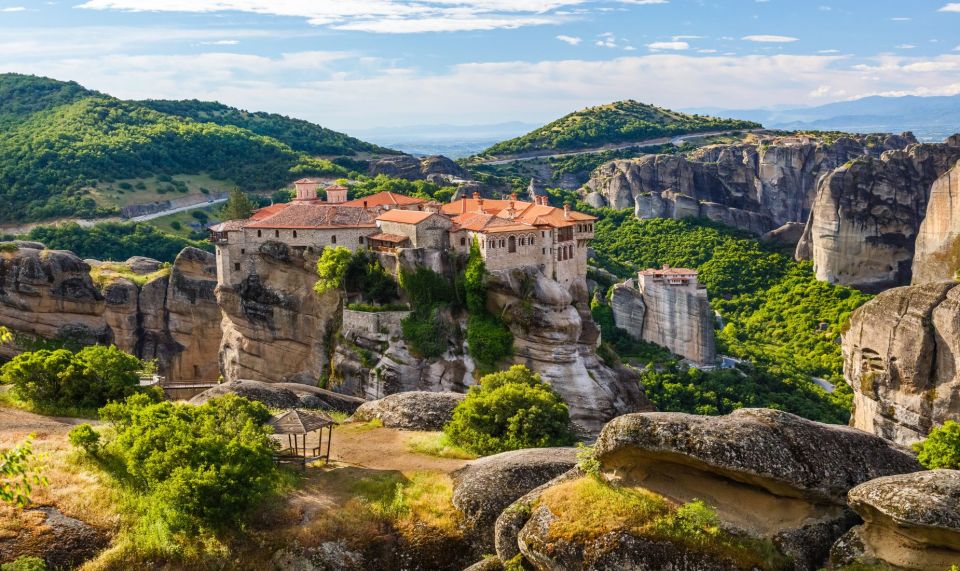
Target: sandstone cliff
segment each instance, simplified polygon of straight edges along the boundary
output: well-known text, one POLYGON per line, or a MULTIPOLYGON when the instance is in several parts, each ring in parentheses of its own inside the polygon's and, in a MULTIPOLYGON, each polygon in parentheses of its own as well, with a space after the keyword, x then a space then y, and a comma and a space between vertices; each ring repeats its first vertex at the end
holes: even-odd
POLYGON ((7 355, 32 347, 34 341, 49 340, 75 345, 114 343, 120 348, 145 359, 157 359, 160 373, 173 381, 215 381, 220 373, 215 358, 220 339, 219 310, 213 293, 216 283, 214 255, 192 248, 184 249, 169 269, 152 260, 134 258, 123 264, 79 260, 72 252, 47 250, 41 244, 21 242, 6 247, 0 258, 0 323, 13 331, 19 341, 13 346, 0 348, 7 355))
POLYGON ((918 231, 926 213, 932 184, 960 160, 960 137, 954 135, 944 144, 913 144, 902 150, 885 152, 878 158, 863 158, 855 160, 835 170, 821 180, 803 238, 797 248, 797 258, 813 259, 818 279, 873 291, 910 283, 911 268, 918 231))
POLYGON ((960 165, 956 165, 935 181, 931 189, 925 216, 920 226, 912 268, 912 284, 919 284, 935 282, 955 278, 960 267, 960 165))
POLYGON ((421 159, 410 155, 396 155, 383 158, 373 163, 370 168, 371 177, 380 174, 412 180, 427 180, 441 184, 446 183, 448 179, 470 179, 469 174, 458 164, 452 160, 442 155, 430 156, 421 159))
POLYGON ((952 282, 930 284, 897 288, 884 292, 854 312, 850 319, 849 329, 843 334, 844 375, 854 391, 854 409, 851 422, 853 426, 903 444, 909 444, 920 440, 935 426, 949 420, 960 420, 960 285, 952 282))
POLYGON ((687 289, 668 286, 649 288, 642 292, 635 287, 632 280, 613 286, 611 304, 616 325, 625 330, 635 339, 646 341, 665 347, 674 353, 699 364, 713 364, 716 360, 716 352, 714 328, 714 314, 705 293, 694 292, 687 289))
POLYGON ((587 185, 593 191, 587 198, 596 206, 608 205, 614 208, 633 208, 639 218, 665 217, 676 218, 703 217, 761 234, 791 222, 806 221, 820 177, 851 159, 867 155, 877 155, 884 150, 901 148, 915 141, 910 133, 901 136, 841 138, 829 144, 793 137, 765 138, 760 143, 707 146, 688 155, 648 155, 628 160, 616 160, 598 167, 587 185))

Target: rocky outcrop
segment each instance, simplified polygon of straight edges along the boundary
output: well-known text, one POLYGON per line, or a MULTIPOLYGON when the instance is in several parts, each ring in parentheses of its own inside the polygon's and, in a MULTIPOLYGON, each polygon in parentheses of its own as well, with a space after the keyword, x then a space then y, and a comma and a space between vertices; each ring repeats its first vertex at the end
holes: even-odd
POLYGON ((815 423, 785 412, 766 409, 742 409, 722 417, 709 417, 675 413, 630 414, 607 423, 596 444, 596 456, 607 479, 625 486, 639 486, 681 503, 699 499, 714 507, 726 528, 772 542, 782 553, 792 558, 797 569, 819 569, 828 554, 829 546, 857 521, 847 508, 847 492, 856 485, 878 477, 920 471, 920 464, 908 453, 880 438, 852 428, 815 423))
POLYGON ((229 394, 234 394, 251 400, 260 402, 271 408, 278 409, 307 408, 353 412, 363 403, 363 399, 340 394, 315 387, 294 383, 269 383, 247 380, 236 380, 220 384, 201 393, 190 399, 190 404, 202 404, 213 398, 229 394))
POLYGON ((452 418, 454 409, 465 397, 463 393, 441 392, 411 391, 393 394, 378 400, 369 401, 361 405, 352 416, 353 421, 366 422, 376 419, 381 421, 384 427, 411 430, 441 430, 452 418))
POLYGON ((227 380, 246 379, 271 382, 295 382, 316 386, 319 379, 329 375, 329 361, 339 324, 341 307, 340 293, 332 291, 318 297, 313 290, 316 279, 315 266, 319 252, 312 248, 296 249, 279 242, 269 241, 261 244, 256 254, 248 257, 252 271, 235 286, 220 285, 215 293, 223 314, 222 328, 223 336, 220 348, 220 369, 227 380))
POLYGON ((430 156, 421 159, 410 155, 396 155, 383 158, 371 164, 370 171, 371 177, 379 174, 411 180, 429 180, 433 182, 446 183, 452 179, 470 179, 469 174, 454 161, 442 155, 430 156))
POLYGON ((613 286, 611 304, 616 325, 625 330, 634 338, 662 346, 674 353, 699 364, 713 364, 716 360, 716 351, 714 329, 714 314, 707 298, 706 289, 649 282, 643 290, 637 289, 632 280, 613 286))
POLYGON ((572 421, 582 432, 596 434, 607 420, 624 413, 653 408, 639 389, 635 374, 626 369, 614 370, 602 363, 595 353, 600 333, 589 312, 585 282, 568 289, 532 268, 509 271, 491 271, 488 282, 488 307, 494 314, 503 316, 514 336, 514 363, 525 365, 551 384, 569 406, 572 421))
MULTIPOLYGON (((902 150, 885 152, 878 158, 858 158, 836 169, 820 181, 805 232, 797 250, 797 257, 812 259, 818 279, 873 291, 910 283, 915 244, 921 223, 925 217, 932 187, 935 181, 954 166, 960 157, 960 136, 954 136, 942 144, 913 144, 902 150)), ((938 218, 947 214, 940 212, 938 218)))
POLYGON ((845 380, 854 390, 854 407, 851 424, 857 428, 903 444, 910 444, 921 440, 935 426, 949 420, 960 420, 960 285, 952 281, 897 288, 882 293, 855 311, 842 338, 845 380))
POLYGON ((960 470, 933 470, 932 471, 885 477, 867 482, 851 490, 849 494, 849 504, 863 519, 865 523, 853 529, 834 546, 831 553, 831 563, 836 566, 859 564, 882 564, 894 566, 898 569, 926 570, 931 569, 948 569, 960 560, 960 470))
POLYGON ((46 339, 71 345, 112 344, 143 359, 157 359, 160 373, 173 381, 215 381, 219 374, 216 357, 220 336, 220 311, 214 295, 216 280, 214 255, 194 248, 186 248, 167 271, 155 260, 135 256, 123 264, 81 260, 70 252, 47 250, 41 244, 20 242, 6 247, 0 257, 0 323, 12 330, 20 340, 16 345, 0 347, 8 355, 28 347, 32 339, 46 339), (98 277, 94 282, 91 271, 98 277))
POLYGON ((101 530, 97 529, 82 521, 68 516, 55 507, 44 506, 24 510, 16 516, 20 519, 20 528, 7 526, 4 534, 0 534, 0 563, 9 563, 20 557, 37 557, 43 559, 48 569, 73 569, 81 566, 83 562, 91 558, 109 543, 108 535, 101 530))
POLYGON ((956 279, 960 264, 960 165, 956 165, 932 184, 925 216, 918 232, 912 268, 912 284, 921 284, 956 279))
POLYGON ((804 222, 807 218, 820 177, 853 158, 868 155, 877 155, 884 150, 901 148, 916 140, 909 134, 900 136, 840 138, 829 143, 794 137, 765 138, 758 143, 708 146, 687 155, 646 155, 636 159, 612 161, 599 167, 587 184, 594 204, 601 198, 605 204, 615 208, 633 208, 639 218, 664 217, 676 218, 703 217, 761 234, 768 232, 788 222, 804 222))
POLYGON ((518 450, 494 455, 474 461, 453 474, 453 504, 462 515, 483 550, 488 552, 494 545, 494 524, 501 513, 512 503, 535 488, 572 469, 576 463, 576 448, 543 448, 518 450))

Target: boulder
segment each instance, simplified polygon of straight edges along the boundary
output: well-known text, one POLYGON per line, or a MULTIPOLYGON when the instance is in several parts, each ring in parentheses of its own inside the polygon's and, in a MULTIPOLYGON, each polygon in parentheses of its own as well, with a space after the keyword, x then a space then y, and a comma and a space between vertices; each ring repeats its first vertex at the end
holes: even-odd
POLYGON ((780 247, 795 249, 802 237, 805 229, 805 224, 801 222, 787 222, 787 223, 762 235, 761 240, 770 244, 780 247))
POLYGON ((461 513, 486 550, 494 546, 494 525, 498 516, 511 504, 526 493, 574 467, 577 461, 575 448, 542 448, 512 451, 477 459, 453 474, 453 504, 461 513))
POLYGON ((905 445, 921 441, 932 428, 949 420, 960 421, 960 319, 960 285, 952 281, 890 289, 882 293, 853 312, 842 338, 845 380, 854 391, 852 426, 905 445))
POLYGON ((932 185, 925 216, 919 228, 912 268, 912 284, 921 284, 956 279, 960 264, 960 211, 957 207, 960 202, 960 163, 938 178, 932 185))
POLYGON ((878 562, 902 569, 948 569, 960 561, 960 470, 932 470, 930 471, 883 477, 862 484, 852 489, 848 495, 850 506, 864 519, 864 524, 853 529, 833 547, 830 562, 835 565, 869 564, 878 562))
POLYGON ((190 399, 190 404, 202 404, 213 398, 229 394, 233 394, 262 403, 271 408, 280 409, 303 408, 311 408, 352 412, 362 403, 362 399, 341 395, 315 387, 290 383, 270 383, 248 380, 237 380, 223 383, 209 389, 190 399))
POLYGON ((78 519, 64 515, 57 507, 43 506, 24 510, 19 516, 21 523, 20 529, 11 534, 0 535, 0 562, 5 563, 24 556, 40 557, 49 569, 72 569, 81 566, 83 562, 93 557, 109 543, 108 536, 103 532, 78 519))
POLYGON ((554 486, 580 478, 585 475, 577 466, 570 470, 531 490, 509 505, 497 518, 494 529, 494 537, 497 556, 503 562, 509 561, 520 555, 519 534, 529 520, 534 506, 544 492, 554 486))
POLYGON ((449 392, 410 391, 393 394, 378 400, 365 402, 354 413, 350 420, 364 422, 379 419, 385 427, 412 430, 441 430, 445 424, 451 420, 454 408, 465 398, 465 394, 449 392))
POLYGON ((271 559, 275 569, 286 571, 363 571, 371 567, 366 563, 363 554, 349 549, 344 541, 326 541, 315 547, 304 548, 296 545, 276 551, 271 559))
POLYGON ((370 169, 371 177, 379 174, 411 180, 424 180, 429 178, 435 181, 441 181, 452 178, 459 179, 469 179, 469 175, 460 165, 448 158, 441 155, 429 156, 421 159, 410 155, 396 155, 383 158, 371 164, 370 169))
POLYGON ((158 271, 161 267, 162 263, 157 260, 151 258, 140 256, 132 256, 125 263, 126 266, 137 275, 146 275, 158 271))

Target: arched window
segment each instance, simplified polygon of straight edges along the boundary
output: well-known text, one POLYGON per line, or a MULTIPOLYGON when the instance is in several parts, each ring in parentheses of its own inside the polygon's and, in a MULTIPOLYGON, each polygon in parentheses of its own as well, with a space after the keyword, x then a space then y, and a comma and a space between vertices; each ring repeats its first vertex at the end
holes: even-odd
POLYGON ((499 246, 500 248, 504 248, 506 245, 505 240, 501 238, 499 241, 499 246))
POLYGON ((518 245, 521 246, 525 246, 525 237, 520 237, 518 241, 518 245))
POLYGON ((557 250, 557 261, 562 261, 562 254, 563 250, 559 248, 557 250))
POLYGON ((257 237, 262 237, 262 232, 261 230, 257 230, 257 237))
POLYGON ((516 237, 511 235, 508 239, 508 252, 511 253, 515 253, 517 250, 516 237))
POLYGON ((293 230, 292 232, 292 236, 293 238, 297 238, 298 236, 298 234, 296 230, 293 230))
POLYGON ((495 244, 495 240, 489 240, 488 243, 488 248, 492 249, 496 247, 495 244))
POLYGON ((465 247, 466 239, 465 237, 461 237, 460 240, 460 245, 465 247))
POLYGON ((532 235, 532 233, 529 237, 529 245, 535 245, 535 235, 532 235))
POLYGON ((336 235, 331 235, 331 242, 332 244, 336 244, 337 243, 337 239, 336 235))
POLYGON ((280 236, 280 232, 279 230, 275 230, 275 237, 279 238, 280 236))

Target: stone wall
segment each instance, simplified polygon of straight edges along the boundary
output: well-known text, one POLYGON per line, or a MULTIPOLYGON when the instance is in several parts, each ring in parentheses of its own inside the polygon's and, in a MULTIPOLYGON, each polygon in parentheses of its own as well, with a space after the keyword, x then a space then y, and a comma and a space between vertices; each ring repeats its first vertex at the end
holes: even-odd
POLYGON ((345 309, 343 310, 342 325, 342 332, 345 337, 380 335, 391 337, 397 337, 401 335, 401 321, 409 315, 411 311, 393 311, 371 312, 345 309))

